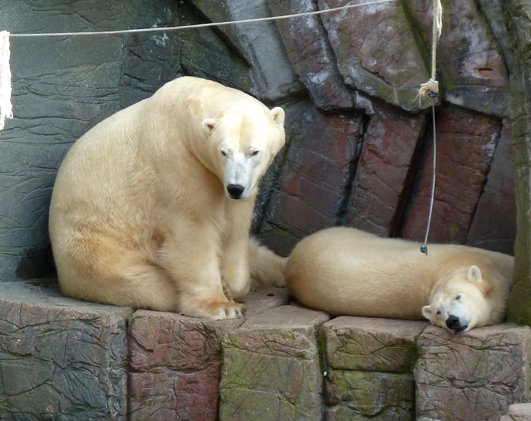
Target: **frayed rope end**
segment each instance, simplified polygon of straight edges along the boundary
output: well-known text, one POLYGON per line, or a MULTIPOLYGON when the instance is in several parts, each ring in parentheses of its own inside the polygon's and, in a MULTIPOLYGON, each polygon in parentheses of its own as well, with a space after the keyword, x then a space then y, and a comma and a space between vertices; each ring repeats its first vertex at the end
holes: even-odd
POLYGON ((438 81, 432 78, 428 82, 421 84, 421 86, 414 100, 414 101, 419 100, 419 104, 421 104, 422 98, 427 96, 433 99, 433 98, 437 98, 439 95, 439 85, 438 81))
POLYGON ((5 120, 13 118, 11 99, 11 80, 10 57, 10 33, 6 31, 2 31, 0 34, 0 131, 5 127, 5 120))

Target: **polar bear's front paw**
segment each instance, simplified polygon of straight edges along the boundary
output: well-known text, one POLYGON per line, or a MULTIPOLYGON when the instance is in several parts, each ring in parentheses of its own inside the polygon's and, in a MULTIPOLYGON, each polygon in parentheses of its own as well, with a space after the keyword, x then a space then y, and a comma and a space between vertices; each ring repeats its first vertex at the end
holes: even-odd
POLYGON ((226 303, 219 303, 216 308, 212 308, 212 314, 211 318, 217 320, 241 318, 243 317, 246 310, 244 306, 240 304, 233 302, 228 302, 226 303))

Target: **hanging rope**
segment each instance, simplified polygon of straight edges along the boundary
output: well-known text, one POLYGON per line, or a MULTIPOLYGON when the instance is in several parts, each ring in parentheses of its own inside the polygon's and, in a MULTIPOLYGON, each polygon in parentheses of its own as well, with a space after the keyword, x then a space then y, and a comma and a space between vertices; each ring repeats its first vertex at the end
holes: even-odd
POLYGON ((418 92, 417 97, 421 101, 426 95, 432 98, 438 97, 439 91, 439 84, 436 78, 436 60, 437 44, 440 38, 442 31, 442 6, 440 0, 433 0, 433 14, 432 37, 432 46, 431 69, 431 78, 426 82, 422 84, 418 92))
POLYGON ((429 234, 434 203, 434 199, 436 178, 436 162, 437 152, 436 131, 435 108, 432 104, 432 116, 433 138, 433 165, 432 172, 433 170, 432 181, 431 194, 429 210, 427 226, 425 236, 424 242, 421 247, 420 251, 428 256, 428 250, 427 245, 429 234))
POLYGON ((0 32, 0 131, 5 127, 5 120, 13 118, 11 99, 11 72, 9 63, 10 57, 10 45, 9 34, 7 31, 0 32))
MULTIPOLYGON (((422 84, 417 96, 420 102, 426 95, 431 98, 437 98, 439 94, 439 85, 436 79, 436 54, 437 44, 440 38, 442 31, 442 6, 440 0, 433 0, 432 48, 431 77, 427 82, 422 84)), ((435 106, 432 102, 431 109, 432 107, 433 147, 433 169, 431 194, 428 218, 424 242, 420 248, 421 253, 428 255, 428 249, 427 245, 434 203, 436 176, 436 158, 437 154, 436 131, 435 106)))

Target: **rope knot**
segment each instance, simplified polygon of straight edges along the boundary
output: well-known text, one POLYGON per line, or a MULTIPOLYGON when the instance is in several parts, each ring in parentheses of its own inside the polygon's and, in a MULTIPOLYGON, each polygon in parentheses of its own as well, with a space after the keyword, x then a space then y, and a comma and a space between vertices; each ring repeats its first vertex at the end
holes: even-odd
POLYGON ((431 78, 426 82, 421 84, 421 86, 415 99, 419 99, 419 105, 423 97, 427 96, 433 99, 433 98, 437 98, 439 95, 439 82, 433 78, 431 78))

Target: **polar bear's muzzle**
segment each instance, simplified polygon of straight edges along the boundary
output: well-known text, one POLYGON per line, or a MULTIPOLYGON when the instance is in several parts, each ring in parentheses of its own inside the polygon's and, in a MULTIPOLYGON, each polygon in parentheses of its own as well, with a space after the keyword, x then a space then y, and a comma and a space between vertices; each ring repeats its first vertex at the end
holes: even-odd
POLYGON ((463 332, 467 330, 469 326, 469 324, 467 320, 462 320, 464 319, 457 316, 451 315, 446 319, 446 326, 455 333, 459 333, 463 332))
POLYGON ((237 184, 229 184, 227 187, 227 191, 231 199, 240 199, 245 189, 245 187, 241 185, 237 184))
POLYGON ((224 176, 224 185, 226 196, 231 199, 244 199, 248 197, 254 187, 253 176, 253 171, 255 162, 251 159, 246 159, 245 155, 241 153, 234 153, 226 159, 226 166, 224 176))

